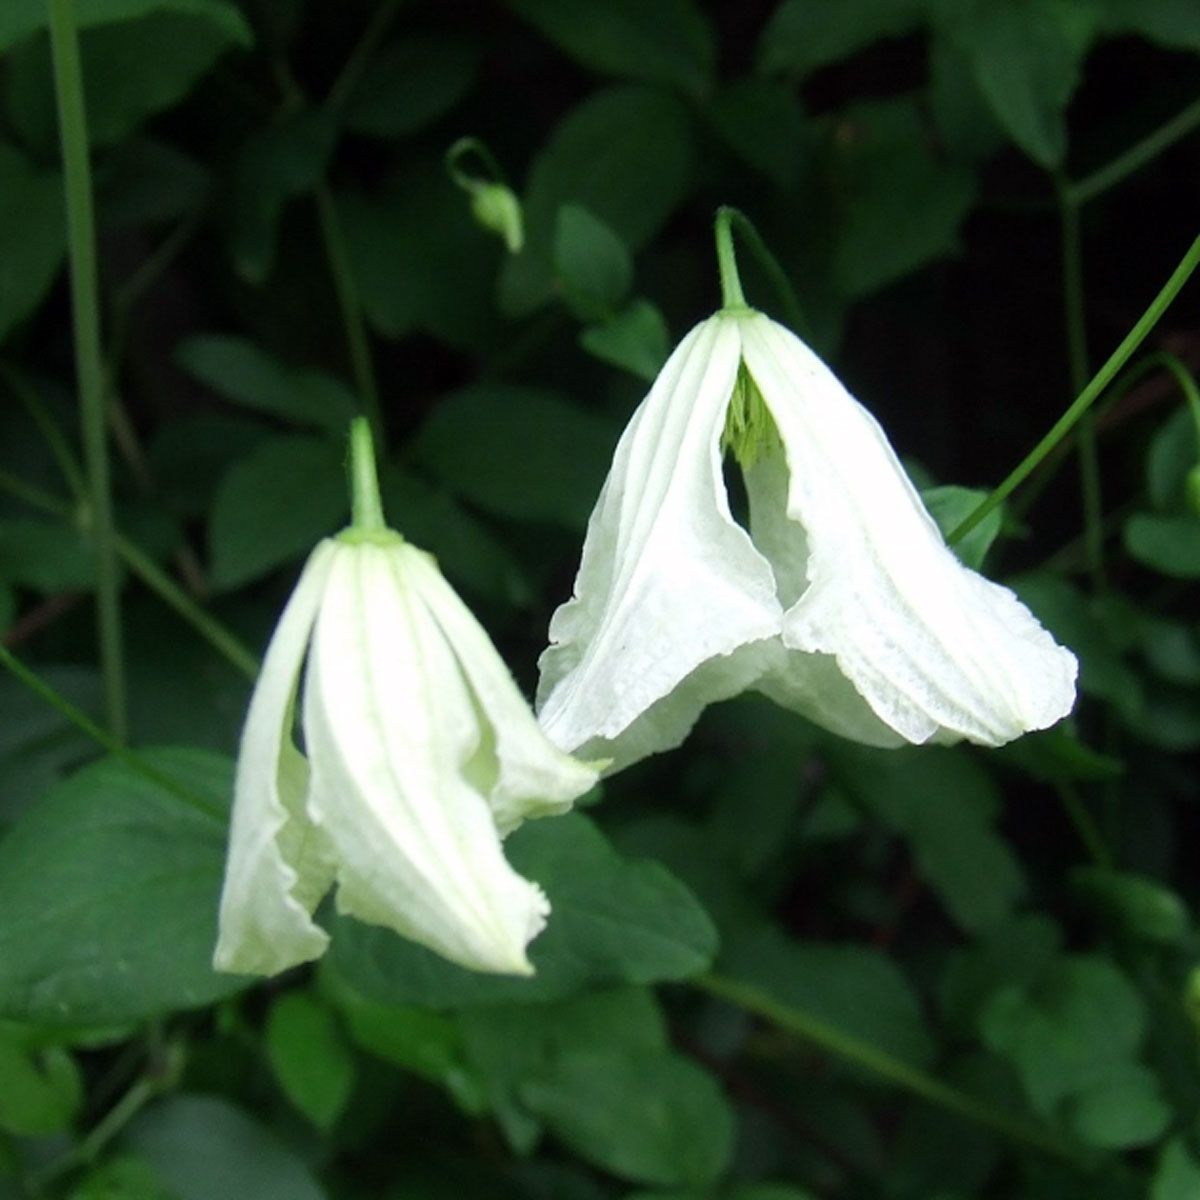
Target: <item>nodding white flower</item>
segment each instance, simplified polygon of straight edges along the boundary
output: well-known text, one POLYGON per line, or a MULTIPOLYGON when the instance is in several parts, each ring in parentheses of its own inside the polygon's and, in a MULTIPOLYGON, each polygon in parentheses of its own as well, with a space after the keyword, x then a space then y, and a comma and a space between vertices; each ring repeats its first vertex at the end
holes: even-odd
POLYGON ((543 928, 550 907, 539 887, 515 873, 504 858, 501 838, 527 818, 561 813, 595 782, 597 771, 565 755, 547 739, 487 635, 442 576, 433 558, 383 526, 379 515, 317 545, 279 622, 251 701, 238 759, 231 833, 214 964, 218 970, 268 975, 322 955, 329 937, 311 918, 318 903, 334 885, 339 911, 395 931, 466 967, 489 972, 530 974, 526 945, 543 928), (292 742, 301 672, 305 677, 299 705, 304 754, 292 742))
POLYGON ((995 746, 1060 720, 1073 706, 1077 664, 1010 591, 967 568, 950 552, 876 421, 805 344, 782 326, 743 305, 727 308, 691 330, 671 356, 618 443, 612 467, 590 520, 573 597, 553 614, 549 647, 540 659, 539 720, 563 749, 610 757, 616 767, 680 743, 706 705, 753 687, 845 738, 880 746, 964 739, 995 746), (748 530, 733 518, 723 476, 723 449, 728 443, 741 461, 749 504, 748 530))

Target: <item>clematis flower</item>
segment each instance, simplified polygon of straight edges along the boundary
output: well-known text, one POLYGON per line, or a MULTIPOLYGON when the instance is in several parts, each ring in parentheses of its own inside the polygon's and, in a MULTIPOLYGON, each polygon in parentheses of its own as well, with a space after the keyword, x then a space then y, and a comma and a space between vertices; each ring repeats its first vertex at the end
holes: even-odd
POLYGON ((315 548, 272 638, 248 712, 238 760, 231 834, 214 964, 221 971, 270 975, 323 954, 329 937, 311 918, 318 903, 334 887, 339 911, 395 931, 472 970, 532 974, 525 947, 544 925, 550 907, 539 887, 515 873, 504 858, 501 839, 525 819, 560 813, 595 782, 597 772, 549 743, 489 638, 442 576, 434 559, 382 525, 367 426, 356 422, 352 444, 356 477, 356 525, 315 548), (302 671, 305 676, 299 705, 304 753, 295 747, 292 731, 302 671))
POLYGON ((622 766, 682 741, 706 705, 753 688, 847 739, 878 746, 960 740, 995 746, 1060 720, 1073 706, 1077 666, 1011 591, 966 568, 949 550, 876 421, 796 335, 738 300, 693 329, 674 351, 624 432, 587 531, 573 597, 551 618, 550 645, 540 660, 539 720, 558 746, 622 766), (749 504, 748 530, 734 520, 722 470, 726 444, 741 462, 749 504))

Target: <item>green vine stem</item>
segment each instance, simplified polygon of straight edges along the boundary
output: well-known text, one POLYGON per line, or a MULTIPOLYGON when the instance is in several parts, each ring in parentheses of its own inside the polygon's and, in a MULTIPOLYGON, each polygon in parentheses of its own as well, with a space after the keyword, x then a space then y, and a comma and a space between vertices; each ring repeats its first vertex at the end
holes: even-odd
POLYGON ((723 222, 730 230, 735 229, 740 237, 748 246, 776 293, 788 324, 807 341, 813 341, 812 328, 786 272, 769 248, 754 224, 741 210, 731 206, 722 206, 717 213, 718 257, 722 252, 721 241, 724 237, 729 243, 727 252, 733 256, 732 238, 719 231, 723 222))
POLYGON ((98 634, 108 726, 119 740, 126 735, 126 707, 119 585, 106 430, 104 373, 101 347, 92 187, 80 58, 73 0, 49 0, 49 24, 63 161, 76 367, 89 499, 88 518, 96 544, 98 634))
POLYGON ((1026 1120, 994 1109, 969 1094, 960 1091, 856 1037, 834 1027, 810 1013, 784 1003, 756 986, 710 973, 690 981, 700 989, 818 1047, 844 1061, 851 1063, 958 1117, 1085 1170, 1091 1165, 1083 1150, 1065 1142, 1026 1120))
POLYGON ((736 210, 726 205, 718 209, 715 221, 714 230, 723 309, 741 309, 747 307, 739 276, 732 234, 732 223, 736 210))
POLYGON ((1001 504, 1038 466, 1071 431, 1102 394, 1151 331, 1200 263, 1200 236, 1192 244, 1175 270, 1131 330, 1059 419, 1022 461, 950 534, 947 540, 951 545, 960 540, 1001 504))

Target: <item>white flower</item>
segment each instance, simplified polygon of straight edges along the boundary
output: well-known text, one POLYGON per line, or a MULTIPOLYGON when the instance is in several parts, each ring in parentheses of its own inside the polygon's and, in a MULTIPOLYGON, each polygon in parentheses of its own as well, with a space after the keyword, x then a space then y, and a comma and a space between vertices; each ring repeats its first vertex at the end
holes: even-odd
POLYGON ((680 743, 706 705, 753 687, 848 739, 881 746, 963 739, 994 746, 1058 721, 1074 705, 1075 658, 1053 640, 1013 593, 963 566, 948 548, 875 421, 801 340, 758 312, 734 307, 693 328, 674 352, 621 437, 607 481, 590 520, 573 598, 553 615, 538 694, 542 727, 563 749, 611 757, 616 767, 680 743), (733 519, 723 477, 723 439, 730 428, 740 441, 750 510, 748 533, 733 519))
POLYGON ((249 709, 238 762, 230 844, 214 965, 225 972, 271 974, 322 955, 329 938, 310 916, 323 896, 336 884, 338 910, 367 922, 386 926, 465 966, 482 971, 531 974, 525 947, 544 925, 550 906, 538 887, 515 873, 504 858, 500 839, 527 818, 560 813, 595 782, 596 771, 564 755, 547 740, 488 637, 441 575, 433 559, 388 530, 349 531, 316 547, 274 633, 249 709), (292 744, 295 703, 307 652, 301 714, 304 756, 292 744))

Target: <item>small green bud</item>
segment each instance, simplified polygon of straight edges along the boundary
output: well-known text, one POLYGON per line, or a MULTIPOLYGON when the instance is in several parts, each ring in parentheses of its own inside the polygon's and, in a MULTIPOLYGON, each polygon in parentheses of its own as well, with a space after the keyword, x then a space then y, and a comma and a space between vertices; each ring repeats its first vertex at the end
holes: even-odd
POLYGON ((1195 514, 1200 515, 1200 463, 1196 463, 1189 471, 1186 478, 1186 493, 1189 506, 1195 514))
POLYGON ((523 215, 520 202, 509 186, 499 183, 475 184, 471 189, 471 210, 479 224, 486 229, 501 236, 510 254, 520 253, 524 242, 523 215))

